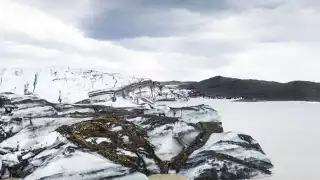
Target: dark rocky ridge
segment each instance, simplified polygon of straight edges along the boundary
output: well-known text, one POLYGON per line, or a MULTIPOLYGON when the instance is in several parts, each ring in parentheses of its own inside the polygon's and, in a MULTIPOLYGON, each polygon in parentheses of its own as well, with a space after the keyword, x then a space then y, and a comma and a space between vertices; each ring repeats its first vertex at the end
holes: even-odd
POLYGON ((320 83, 311 82, 307 81, 294 81, 286 83, 282 83, 271 81, 267 81, 248 79, 242 79, 223 77, 221 75, 198 82, 189 83, 186 85, 179 86, 184 89, 189 89, 193 91, 189 94, 192 96, 202 96, 214 98, 239 98, 250 101, 254 100, 261 101, 259 100, 276 101, 320 101, 320 83))

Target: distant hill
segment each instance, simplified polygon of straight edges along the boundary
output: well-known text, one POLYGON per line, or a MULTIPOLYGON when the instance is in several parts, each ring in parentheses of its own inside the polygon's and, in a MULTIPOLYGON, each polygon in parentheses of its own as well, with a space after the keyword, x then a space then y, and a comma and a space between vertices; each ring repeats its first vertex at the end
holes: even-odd
POLYGON ((188 89, 192 90, 191 96, 203 96, 215 98, 241 98, 245 100, 257 100, 280 101, 320 101, 320 83, 311 82, 307 81, 294 81, 286 83, 281 83, 272 81, 268 81, 248 79, 241 79, 218 76, 198 82, 192 82, 186 85, 183 85, 182 88, 188 89))

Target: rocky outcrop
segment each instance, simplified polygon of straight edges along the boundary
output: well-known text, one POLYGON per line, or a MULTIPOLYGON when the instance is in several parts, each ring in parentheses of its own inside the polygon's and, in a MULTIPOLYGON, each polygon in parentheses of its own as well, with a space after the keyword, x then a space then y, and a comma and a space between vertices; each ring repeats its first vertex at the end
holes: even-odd
POLYGON ((190 83, 187 85, 180 86, 183 88, 191 90, 190 95, 195 97, 202 96, 214 98, 228 98, 233 99, 238 98, 247 101, 257 100, 280 101, 320 101, 320 85, 319 83, 304 81, 294 81, 286 83, 282 83, 270 81, 255 80, 249 79, 244 79, 230 78, 219 76, 218 76, 198 82, 190 83))
POLYGON ((7 93, 0 96, 15 107, 10 114, 1 110, 0 129, 0 135, 1 179, 11 176, 29 180, 43 179, 47 180, 66 179, 76 180, 83 179, 89 180, 100 179, 136 180, 147 179, 147 176, 160 173, 164 174, 173 172, 184 176, 191 180, 224 179, 242 179, 271 174, 272 165, 260 146, 257 142, 247 135, 223 131, 222 124, 217 111, 206 105, 198 105, 186 107, 170 107, 166 105, 151 104, 150 106, 140 105, 125 107, 115 107, 102 104, 92 104, 90 100, 77 104, 55 104, 31 95, 22 96, 7 93))

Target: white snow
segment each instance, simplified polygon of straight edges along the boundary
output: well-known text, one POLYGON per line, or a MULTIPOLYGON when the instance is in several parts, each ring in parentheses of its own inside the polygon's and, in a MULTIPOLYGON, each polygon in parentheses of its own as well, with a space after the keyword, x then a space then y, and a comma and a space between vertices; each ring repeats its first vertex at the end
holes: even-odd
MULTIPOLYGON (((194 111, 184 110, 179 113, 179 111, 177 116, 181 115, 180 116, 185 122, 189 123, 206 122, 219 121, 219 117, 217 112, 210 109, 208 109, 204 108, 206 109, 202 109, 199 111, 194 111)), ((168 116, 174 116, 173 114, 171 115, 171 114, 168 116)))
POLYGON ((5 126, 4 131, 7 132, 17 133, 18 132, 21 130, 22 130, 23 126, 16 124, 12 124, 5 126))
POLYGON ((12 117, 32 117, 47 116, 51 116, 57 113, 56 112, 51 106, 44 106, 42 107, 37 107, 29 108, 17 111, 16 113, 15 111, 12 117))
POLYGON ((176 122, 176 123, 168 125, 161 126, 156 128, 151 131, 148 131, 149 140, 151 144, 155 146, 155 152, 158 157, 163 160, 169 160, 171 159, 180 153, 182 149, 182 147, 174 138, 176 135, 180 133, 194 130, 193 126, 188 126, 186 123, 182 122, 176 122), (172 127, 168 129, 167 130, 168 127, 172 127))
POLYGON ((136 157, 138 156, 134 153, 130 151, 125 150, 120 148, 117 148, 117 154, 129 156, 136 157))
POLYGON ((110 138, 100 137, 90 137, 92 138, 87 138, 86 141, 89 142, 95 141, 98 145, 99 144, 103 142, 106 142, 111 143, 111 139, 110 138))
MULTIPOLYGON (((188 123, 193 123, 195 124, 199 122, 205 122, 220 121, 220 117, 217 111, 208 106, 197 107, 193 107, 197 109, 195 110, 183 109, 172 109, 175 108, 181 108, 186 106, 184 105, 188 103, 184 101, 175 101, 173 102, 157 102, 155 107, 157 108, 153 109, 152 109, 145 111, 145 114, 156 114, 163 113, 168 117, 173 117, 180 118, 184 121, 188 123)), ((203 103, 195 104, 194 102, 193 106, 201 105, 203 103)))
POLYGON ((17 156, 21 153, 17 152, 15 153, 11 153, 3 155, 0 156, 0 157, 2 161, 2 163, 4 163, 8 166, 13 166, 19 163, 18 157, 17 156))
POLYGON ((110 131, 117 132, 117 131, 121 131, 122 129, 122 127, 120 126, 114 126, 116 127, 112 127, 110 131))
POLYGON ((247 142, 239 138, 237 133, 233 132, 226 132, 224 133, 215 133, 211 135, 206 144, 202 147, 195 151, 194 151, 192 155, 194 155, 204 150, 210 150, 221 151, 238 147, 237 145, 227 144, 229 145, 221 144, 216 145, 217 142, 222 141, 230 141, 243 143, 247 143, 247 142))
POLYGON ((30 152, 29 153, 23 156, 22 155, 22 159, 28 159, 33 156, 34 156, 34 153, 30 152))
POLYGON ((60 112, 59 111, 58 115, 62 115, 74 113, 78 112, 79 113, 93 113, 94 111, 93 109, 87 108, 81 108, 83 109, 77 108, 73 108, 71 109, 66 111, 60 112))
POLYGON ((150 142, 156 147, 155 152, 158 157, 162 160, 170 160, 178 154, 182 149, 182 147, 171 137, 173 136, 168 135, 168 136, 152 138, 149 139, 150 142))
POLYGON ((4 148, 5 147, 15 148, 19 147, 21 149, 28 149, 32 148, 32 149, 36 148, 45 147, 49 146, 58 141, 65 141, 65 138, 60 135, 59 133, 55 132, 53 132, 53 128, 51 132, 50 129, 51 128, 47 129, 46 129, 41 132, 35 132, 35 134, 31 132, 30 132, 26 129, 24 129, 14 136, 5 140, 4 141, 0 143, 0 147, 4 148))
POLYGON ((131 143, 130 142, 130 140, 128 136, 123 136, 122 138, 124 143, 127 144, 131 143))
MULTIPOLYGON (((163 160, 170 160, 175 156, 180 153, 183 147, 179 142, 178 143, 176 139, 173 138, 178 136, 178 134, 185 134, 182 139, 183 143, 187 143, 193 141, 198 134, 200 132, 196 132, 194 127, 188 125, 185 121, 179 121, 172 124, 169 124, 163 125, 147 131, 148 135, 148 139, 151 144, 155 146, 155 152, 158 157, 163 160)), ((144 122, 144 118, 138 117, 137 118, 129 119, 126 121, 132 122, 142 127, 143 128, 149 128, 149 125, 140 125, 144 122)), ((148 113, 154 113, 153 109, 148 113)))
POLYGON ((58 149, 51 149, 44 151, 39 154, 36 156, 35 155, 35 159, 39 159, 40 158, 48 155, 53 154, 59 151, 58 149))
POLYGON ((20 111, 22 109, 30 108, 38 106, 42 106, 37 103, 29 103, 27 104, 18 104, 16 105, 20 111))
MULTIPOLYGON (((99 179, 102 175, 107 176, 120 175, 118 169, 127 169, 119 165, 117 165, 108 160, 101 157, 97 155, 86 153, 77 150, 73 156, 69 158, 63 157, 58 156, 47 165, 43 168, 39 168, 34 172, 30 175, 25 178, 25 180, 32 180, 47 176, 50 176, 61 173, 68 175, 68 180, 77 180, 81 179, 85 180, 90 179, 99 179), (103 170, 101 169, 105 169, 104 171, 97 174, 93 174, 95 173, 84 175, 79 175, 83 172, 98 170, 103 170)), ((139 172, 130 177, 132 178, 143 177, 139 172)), ((53 179, 57 179, 62 180, 66 177, 56 177, 53 179)))

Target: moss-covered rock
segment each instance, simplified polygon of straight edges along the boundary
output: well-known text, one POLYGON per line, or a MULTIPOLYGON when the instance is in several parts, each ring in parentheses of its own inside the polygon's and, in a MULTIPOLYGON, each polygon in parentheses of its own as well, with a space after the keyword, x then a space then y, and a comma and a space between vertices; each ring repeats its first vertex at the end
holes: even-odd
POLYGON ((64 135, 72 142, 79 146, 100 154, 113 162, 135 169, 146 174, 151 174, 159 171, 164 172, 164 167, 161 160, 156 156, 152 146, 148 141, 147 133, 133 124, 118 117, 102 117, 100 118, 79 123, 69 126, 63 126, 57 129, 57 131, 64 135), (147 163, 143 158, 147 158, 155 162, 158 168, 154 169, 148 168, 147 163), (102 139, 105 138, 105 141, 97 142, 97 139, 102 139))

